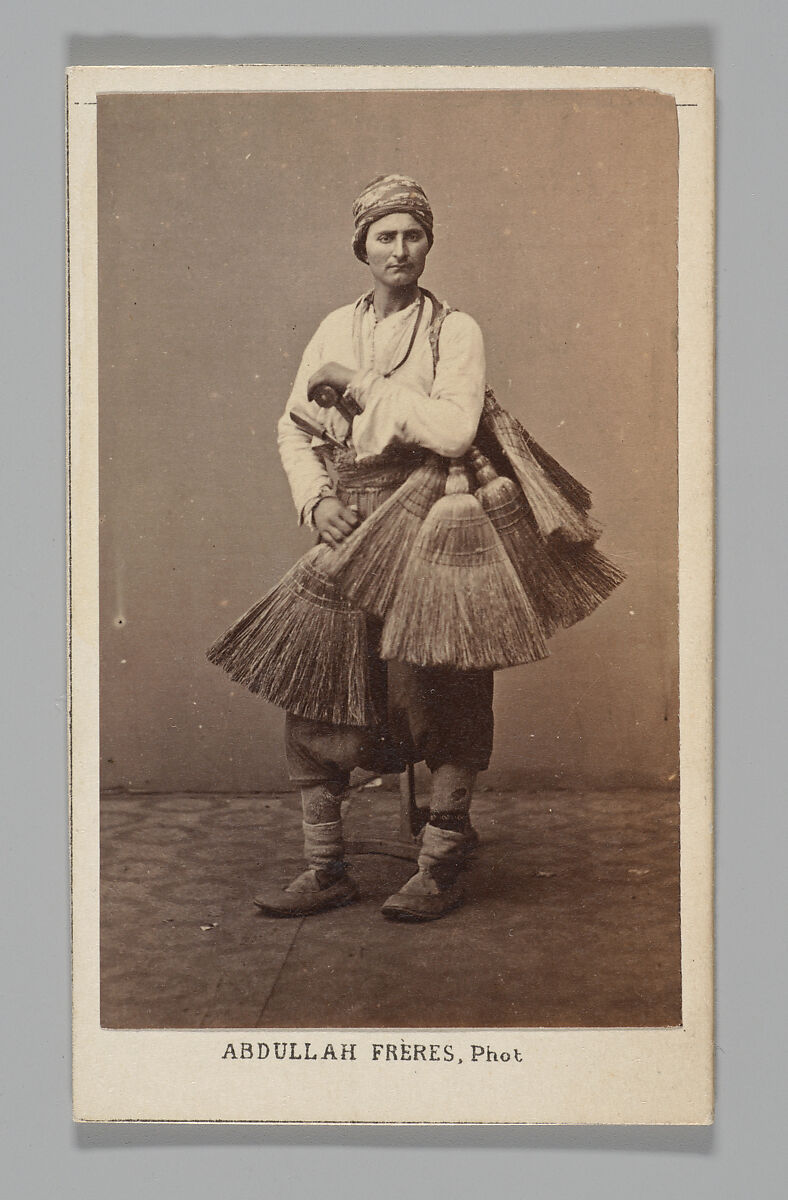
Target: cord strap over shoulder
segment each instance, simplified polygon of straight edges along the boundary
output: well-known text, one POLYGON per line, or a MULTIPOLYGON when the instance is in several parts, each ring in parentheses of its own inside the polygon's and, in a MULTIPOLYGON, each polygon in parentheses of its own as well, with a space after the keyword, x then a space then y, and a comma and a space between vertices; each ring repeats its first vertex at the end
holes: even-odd
POLYGON ((433 372, 437 369, 439 358, 439 337, 441 328, 446 317, 456 310, 444 302, 439 300, 428 289, 421 289, 432 304, 432 314, 428 331, 428 336, 432 352, 433 366, 433 372))

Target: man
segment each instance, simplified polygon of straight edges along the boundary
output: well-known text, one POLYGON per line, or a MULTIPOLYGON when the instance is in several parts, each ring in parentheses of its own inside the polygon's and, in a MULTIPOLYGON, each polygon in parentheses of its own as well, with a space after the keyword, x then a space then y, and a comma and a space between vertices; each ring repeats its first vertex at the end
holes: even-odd
MULTIPOLYGON (((314 526, 321 540, 334 548, 408 477, 429 450, 450 459, 464 456, 475 436, 484 401, 485 371, 483 338, 477 324, 466 313, 447 312, 418 286, 433 240, 433 215, 425 193, 413 179, 394 174, 373 180, 355 200, 353 248, 356 256, 370 268, 373 291, 326 317, 307 347, 279 428, 280 451, 300 520, 314 526), (320 409, 307 396, 317 384, 327 384, 346 397, 358 413, 352 424, 337 409, 320 409), (292 413, 319 427, 329 441, 313 438, 290 419, 292 413), (440 356, 436 364, 431 331, 441 321, 440 356), (332 460, 333 478, 326 466, 326 455, 332 460)), ((255 897, 255 904, 269 916, 301 916, 353 902, 358 892, 345 860, 340 807, 354 766, 383 771, 402 770, 407 762, 425 760, 432 774, 432 797, 415 875, 383 905, 382 914, 392 919, 419 921, 440 918, 463 902, 460 871, 468 846, 470 805, 476 773, 487 768, 493 744, 492 673, 428 669, 382 661, 377 652, 380 627, 369 621, 369 669, 378 722, 362 730, 286 714, 286 742, 290 774, 301 790, 306 870, 283 889, 270 889, 255 897)))

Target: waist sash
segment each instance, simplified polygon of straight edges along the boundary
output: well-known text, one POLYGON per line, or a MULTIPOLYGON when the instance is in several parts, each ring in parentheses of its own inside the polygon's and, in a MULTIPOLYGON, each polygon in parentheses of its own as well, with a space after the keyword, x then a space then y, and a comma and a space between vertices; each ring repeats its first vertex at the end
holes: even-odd
POLYGON ((357 461, 354 449, 332 447, 329 454, 337 481, 337 494, 342 503, 356 508, 362 520, 367 517, 397 490, 417 466, 423 462, 427 452, 421 447, 401 446, 390 448, 383 454, 357 461))

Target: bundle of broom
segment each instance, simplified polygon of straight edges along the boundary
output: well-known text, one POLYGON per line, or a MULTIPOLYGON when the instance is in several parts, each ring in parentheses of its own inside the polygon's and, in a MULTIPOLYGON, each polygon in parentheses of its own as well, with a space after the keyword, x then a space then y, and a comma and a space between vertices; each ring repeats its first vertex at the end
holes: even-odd
POLYGON ((559 627, 568 627, 590 615, 624 578, 623 574, 589 543, 578 544, 554 535, 545 540, 541 537, 532 514, 517 484, 512 480, 497 474, 488 458, 473 446, 468 456, 480 486, 475 494, 505 547, 522 585, 538 616, 546 635, 550 635, 559 627))
POLYGON ((592 543, 599 535, 599 529, 589 520, 590 495, 586 489, 535 443, 517 419, 499 405, 489 387, 486 392, 480 427, 481 439, 492 440, 502 451, 524 493, 540 534, 545 538, 556 532, 569 541, 580 543, 592 543))
POLYGON ((334 554, 327 568, 332 579, 346 596, 361 608, 382 620, 386 616, 400 581, 418 530, 435 502, 444 494, 447 471, 444 461, 431 454, 386 501, 382 503, 346 540, 334 554))
POLYGON ((548 654, 539 618, 526 594, 500 540, 478 500, 470 494, 467 473, 462 465, 454 464, 449 469, 444 496, 433 505, 418 531, 384 624, 381 643, 382 657, 424 666, 446 667, 466 671, 495 669, 536 661, 548 654))
POLYGON ((375 720, 368 675, 366 616, 346 599, 329 577, 325 566, 334 552, 323 543, 308 551, 270 592, 244 614, 208 651, 208 659, 228 672, 232 679, 275 704, 297 715, 338 725, 365 726, 375 720))

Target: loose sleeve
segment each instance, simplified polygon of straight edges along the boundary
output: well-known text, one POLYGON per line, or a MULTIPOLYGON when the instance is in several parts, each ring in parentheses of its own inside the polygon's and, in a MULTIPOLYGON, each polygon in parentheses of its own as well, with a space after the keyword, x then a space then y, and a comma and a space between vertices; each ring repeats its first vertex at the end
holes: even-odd
POLYGON ((322 458, 316 449, 320 444, 317 439, 298 428, 290 418, 291 411, 308 419, 314 425, 324 427, 324 411, 307 400, 307 383, 312 374, 317 371, 324 360, 323 329, 322 324, 305 349, 286 408, 278 423, 277 437, 280 456, 289 484, 300 524, 309 523, 317 500, 332 489, 331 480, 322 458))
POLYGON ((432 388, 428 397, 415 387, 369 370, 357 372, 348 389, 363 410, 353 423, 353 441, 359 459, 379 454, 391 443, 417 444, 449 458, 460 458, 469 448, 475 437, 483 405, 486 373, 483 337, 477 323, 467 314, 455 312, 446 317, 440 332, 440 353, 432 388))

